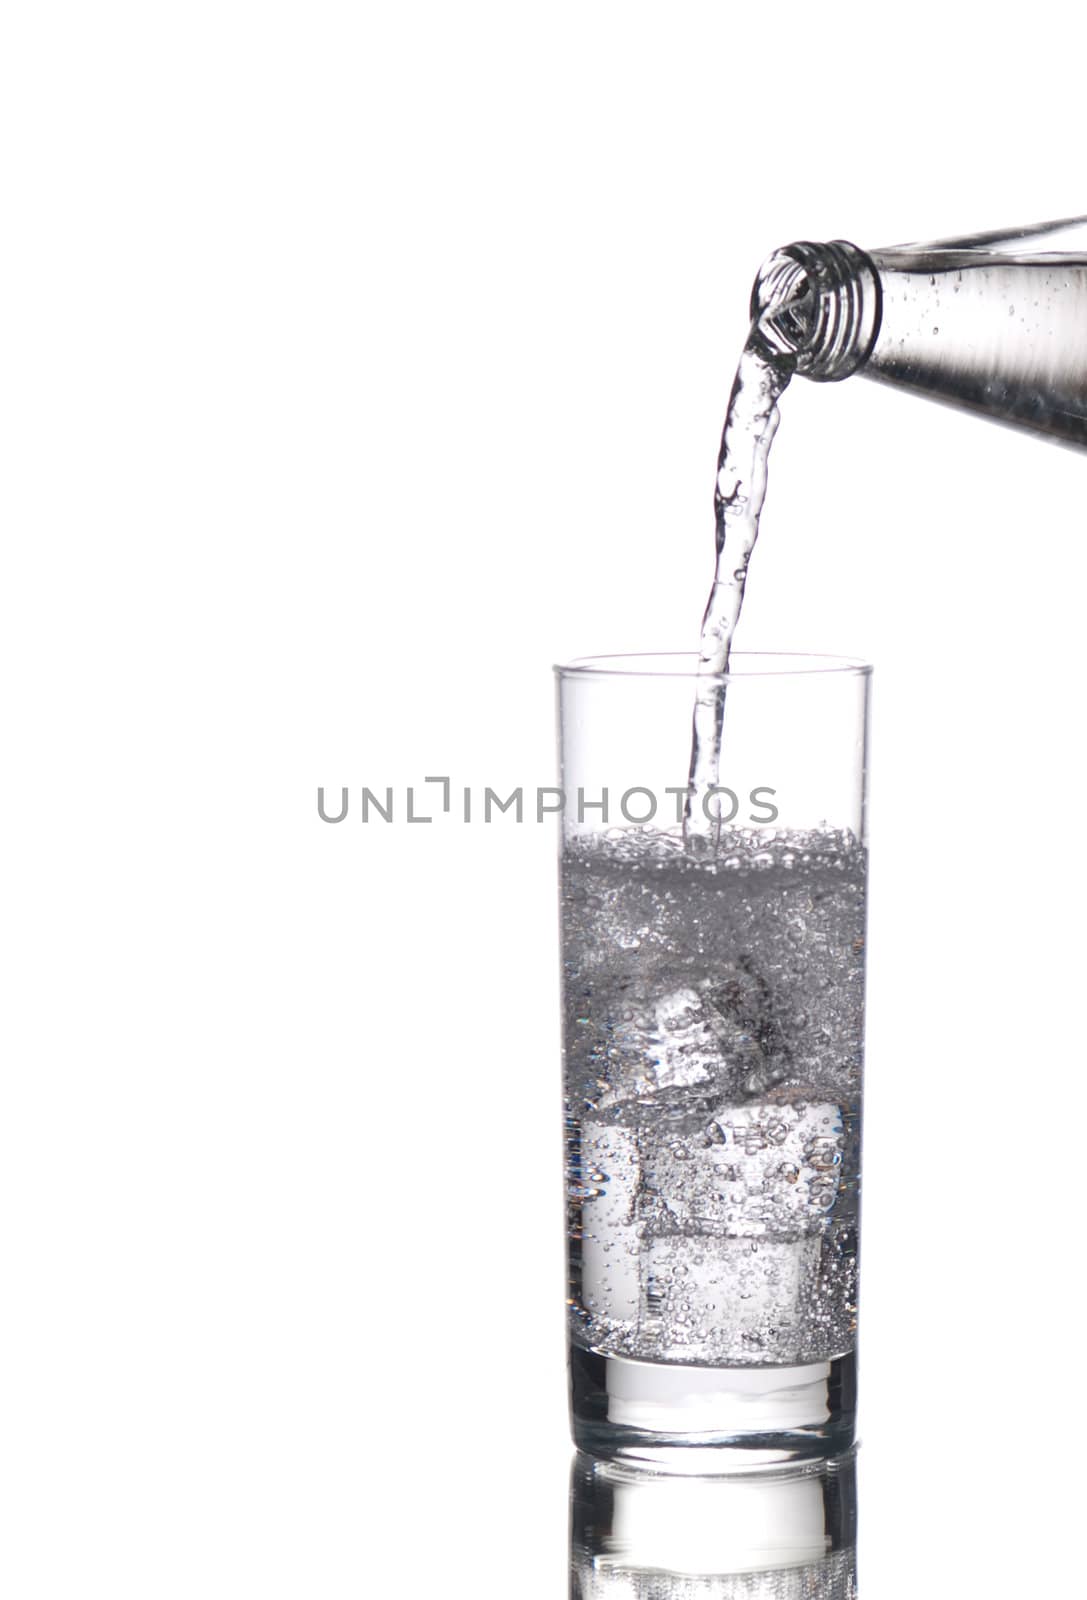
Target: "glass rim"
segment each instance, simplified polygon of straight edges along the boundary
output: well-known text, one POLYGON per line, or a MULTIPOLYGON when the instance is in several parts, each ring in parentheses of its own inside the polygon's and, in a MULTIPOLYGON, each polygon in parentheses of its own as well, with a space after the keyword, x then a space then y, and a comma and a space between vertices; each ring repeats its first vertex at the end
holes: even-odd
POLYGON ((872 664, 860 658, 811 652, 732 651, 728 672, 712 674, 699 672, 699 653, 690 650, 679 652, 620 653, 580 657, 554 666, 553 670, 560 679, 661 678, 686 678, 702 682, 830 675, 864 677, 872 675, 872 664))

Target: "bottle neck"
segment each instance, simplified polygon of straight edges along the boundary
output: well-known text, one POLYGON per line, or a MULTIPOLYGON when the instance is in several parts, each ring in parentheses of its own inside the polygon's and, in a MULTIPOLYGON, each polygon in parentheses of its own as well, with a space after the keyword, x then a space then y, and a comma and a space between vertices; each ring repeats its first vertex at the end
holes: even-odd
POLYGON ((818 381, 840 381, 857 371, 866 362, 878 335, 882 313, 880 277, 874 264, 864 252, 844 240, 827 243, 796 242, 773 253, 764 264, 752 289, 751 314, 761 341, 772 356, 792 362, 796 372, 818 381))

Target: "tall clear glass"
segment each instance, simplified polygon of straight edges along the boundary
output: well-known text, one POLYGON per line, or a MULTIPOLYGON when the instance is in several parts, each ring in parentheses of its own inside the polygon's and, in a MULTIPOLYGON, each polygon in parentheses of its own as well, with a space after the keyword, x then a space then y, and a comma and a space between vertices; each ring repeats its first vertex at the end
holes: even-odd
POLYGON ((677 1448, 699 1451, 710 1464, 784 1461, 839 1451, 853 1443, 855 1410, 866 885, 866 744, 870 670, 864 663, 828 657, 736 654, 724 679, 724 733, 718 786, 697 799, 716 825, 684 836, 683 819, 697 674, 694 656, 593 657, 558 669, 563 818, 561 864, 570 1385, 574 1442, 593 1455, 675 1463, 677 1448))

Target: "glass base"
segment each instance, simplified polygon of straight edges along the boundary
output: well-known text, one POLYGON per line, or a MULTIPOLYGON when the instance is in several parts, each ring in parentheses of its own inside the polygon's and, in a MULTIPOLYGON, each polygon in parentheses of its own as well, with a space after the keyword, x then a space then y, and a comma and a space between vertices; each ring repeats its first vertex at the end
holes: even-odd
POLYGON ((670 1471, 715 1472, 837 1455, 853 1446, 855 1430, 856 1358, 853 1352, 832 1360, 791 1367, 712 1367, 643 1362, 571 1346, 569 1356, 572 1433, 577 1448, 602 1459, 622 1459, 665 1467, 670 1471))

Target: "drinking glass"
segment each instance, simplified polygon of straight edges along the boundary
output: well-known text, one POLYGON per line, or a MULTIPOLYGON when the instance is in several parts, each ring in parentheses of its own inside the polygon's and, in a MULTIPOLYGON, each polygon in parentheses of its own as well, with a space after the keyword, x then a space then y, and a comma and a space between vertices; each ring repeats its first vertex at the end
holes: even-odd
POLYGON ((654 655, 587 658, 557 669, 563 804, 561 868, 570 1395, 574 1441, 595 1456, 674 1463, 676 1448, 701 1451, 708 1462, 775 1463, 841 1451, 853 1442, 855 1416, 866 883, 866 749, 870 667, 834 657, 736 654, 715 687, 723 700, 723 737, 717 784, 693 799, 711 825, 684 828, 693 703, 708 690, 692 656, 654 655))

